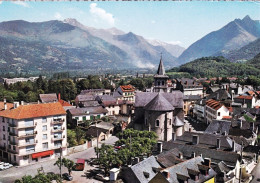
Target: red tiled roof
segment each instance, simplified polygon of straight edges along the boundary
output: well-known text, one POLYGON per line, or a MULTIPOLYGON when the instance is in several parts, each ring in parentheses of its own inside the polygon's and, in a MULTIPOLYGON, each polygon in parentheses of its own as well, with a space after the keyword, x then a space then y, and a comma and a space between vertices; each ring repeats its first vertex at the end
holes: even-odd
POLYGON ((229 112, 233 112, 233 108, 232 107, 228 107, 229 112))
POLYGON ((72 105, 65 101, 61 99, 59 100, 59 104, 60 102, 63 107, 68 106, 72 106, 72 105))
POLYGON ((223 116, 222 119, 231 119, 233 117, 229 116, 223 116))
POLYGON ((235 98, 240 99, 252 100, 253 96, 252 96, 241 95, 235 98))
POLYGON ((0 116, 1 116, 14 119, 23 119, 40 117, 58 115, 65 115, 66 113, 62 106, 59 102, 55 102, 57 103, 47 103, 35 104, 25 105, 21 105, 15 109, 3 110, 0 112, 0 116))
POLYGON ((206 105, 216 110, 217 110, 223 106, 224 105, 219 102, 212 99, 208 99, 210 100, 206 101, 206 105))
POLYGON ((248 91, 248 94, 252 96, 256 93, 253 91, 248 91))
MULTIPOLYGON (((4 110, 4 102, 0 102, 0 111, 4 110)), ((6 103, 7 105, 7 109, 11 109, 13 106, 13 104, 11 103, 6 103)))
POLYGON ((130 85, 121 85, 120 88, 121 88, 123 92, 128 92, 135 91, 135 89, 132 85, 128 84, 130 85))

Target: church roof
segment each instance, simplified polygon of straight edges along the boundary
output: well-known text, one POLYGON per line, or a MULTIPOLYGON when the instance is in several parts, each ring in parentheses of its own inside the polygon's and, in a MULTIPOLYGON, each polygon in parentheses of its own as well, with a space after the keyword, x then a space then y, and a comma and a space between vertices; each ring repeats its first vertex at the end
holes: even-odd
POLYGON ((159 93, 144 107, 145 110, 158 111, 173 111, 175 108, 171 105, 173 104, 169 103, 167 99, 165 99, 161 93, 159 93))
POLYGON ((165 71, 162 59, 162 57, 161 57, 159 66, 157 72, 158 75, 165 75, 165 71))
POLYGON ((184 122, 177 116, 176 115, 173 125, 177 127, 180 126, 184 126, 184 122))

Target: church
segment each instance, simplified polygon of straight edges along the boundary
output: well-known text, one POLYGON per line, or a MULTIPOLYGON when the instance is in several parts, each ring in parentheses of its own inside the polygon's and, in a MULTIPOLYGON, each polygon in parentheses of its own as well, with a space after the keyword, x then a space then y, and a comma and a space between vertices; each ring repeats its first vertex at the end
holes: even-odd
POLYGON ((175 90, 169 93, 167 91, 167 83, 168 77, 165 72, 162 58, 161 57, 157 72, 154 76, 154 85, 153 92, 137 92, 135 100, 135 109, 134 128, 138 130, 143 130, 154 131, 158 136, 158 140, 163 141, 169 141, 177 136, 181 136, 184 131, 184 125, 183 98, 183 94, 181 91, 175 90))

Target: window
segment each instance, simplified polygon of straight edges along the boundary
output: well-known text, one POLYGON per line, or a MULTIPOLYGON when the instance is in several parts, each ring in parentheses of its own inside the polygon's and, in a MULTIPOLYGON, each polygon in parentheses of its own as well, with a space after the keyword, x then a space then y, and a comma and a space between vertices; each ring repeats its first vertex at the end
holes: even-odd
POLYGON ((154 126, 159 127, 159 120, 156 120, 156 125, 154 126))
POLYGON ((16 161, 16 156, 14 154, 14 161, 16 161))
POLYGON ((6 138, 4 134, 3 135, 3 140, 6 140, 6 138))
POLYGON ((42 139, 45 140, 47 139, 47 134, 43 134, 43 135, 42 139))
POLYGON ((169 120, 169 125, 171 125, 171 119, 167 119, 169 120))
POLYGON ((164 85, 164 81, 162 81, 162 85, 164 85))
POLYGON ((13 150, 16 151, 16 147, 14 146, 13 145, 13 150))
POLYGON ((23 160, 28 160, 29 158, 28 154, 27 156, 23 156, 23 160))
POLYGON ((35 152, 35 146, 26 146, 26 152, 35 152))
POLYGON ((220 112, 218 112, 218 116, 220 116, 220 112))
POLYGON ((148 119, 145 119, 145 124, 147 127, 148 123, 148 119))
POLYGON ((46 123, 47 122, 47 118, 45 117, 42 118, 42 123, 46 123))
POLYGON ((42 126, 42 131, 47 131, 47 125, 43 125, 45 126, 42 126))
POLYGON ((160 81, 158 81, 158 86, 160 86, 160 81))
POLYGON ((5 126, 3 126, 3 131, 5 131, 5 126))
POLYGON ((44 143, 42 143, 42 148, 44 149, 48 149, 48 142, 44 143))
POLYGON ((2 121, 3 122, 5 122, 5 118, 3 116, 2 121))

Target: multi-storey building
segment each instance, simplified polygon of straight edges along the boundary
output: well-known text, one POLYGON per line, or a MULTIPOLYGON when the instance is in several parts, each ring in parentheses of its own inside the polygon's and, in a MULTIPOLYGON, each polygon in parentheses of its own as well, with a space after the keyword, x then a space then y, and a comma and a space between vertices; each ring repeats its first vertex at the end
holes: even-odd
POLYGON ((133 86, 129 84, 130 85, 125 85, 119 86, 113 94, 114 98, 117 98, 123 100, 130 101, 134 101, 135 99, 135 88, 133 86))
POLYGON ((12 107, 5 102, 1 102, 2 109, 0 112, 0 157, 5 160, 18 165, 26 165, 31 163, 55 158, 56 154, 61 155, 67 155, 67 148, 66 117, 66 113, 62 106, 59 102, 55 103, 30 104, 28 105, 19 105, 19 102, 15 102, 12 107))
POLYGON ((230 116, 229 109, 223 104, 218 101, 216 101, 212 99, 211 99, 207 101, 206 104, 205 113, 206 111, 206 121, 207 123, 211 123, 214 119, 220 120, 226 117, 230 116))

